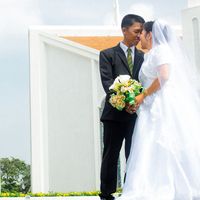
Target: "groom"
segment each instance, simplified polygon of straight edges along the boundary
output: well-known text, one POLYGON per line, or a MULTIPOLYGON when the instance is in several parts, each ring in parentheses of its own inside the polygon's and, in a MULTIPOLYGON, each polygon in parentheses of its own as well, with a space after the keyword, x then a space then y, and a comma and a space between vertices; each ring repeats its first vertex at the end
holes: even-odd
POLYGON ((138 80, 138 74, 143 61, 143 53, 135 47, 138 43, 140 39, 140 35, 143 27, 144 19, 137 15, 130 14, 125 16, 122 20, 121 27, 124 38, 117 46, 104 50, 100 52, 100 71, 102 83, 104 89, 106 93, 106 100, 104 109, 101 117, 104 127, 103 139, 104 145, 103 155, 101 169, 101 183, 100 188, 101 192, 99 196, 100 196, 101 200, 112 200, 115 198, 111 195, 116 191, 117 181, 117 166, 119 155, 123 140, 125 139, 125 156, 127 161, 130 151, 131 141, 133 130, 135 124, 136 118, 136 114, 132 112, 133 108, 131 106, 127 106, 126 111, 119 111, 111 106, 108 101, 110 96, 109 92, 109 88, 112 84, 117 76, 122 75, 130 75, 134 79, 138 80))

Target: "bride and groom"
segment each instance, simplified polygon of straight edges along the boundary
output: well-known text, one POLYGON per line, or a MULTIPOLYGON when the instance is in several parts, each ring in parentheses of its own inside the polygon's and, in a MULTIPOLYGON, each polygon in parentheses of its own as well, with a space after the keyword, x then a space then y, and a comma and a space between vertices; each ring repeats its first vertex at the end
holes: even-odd
POLYGON ((101 117, 104 127, 104 147, 101 170, 101 192, 99 196, 103 200, 111 200, 115 198, 111 195, 116 191, 117 179, 117 164, 123 140, 125 140, 125 154, 127 162, 126 171, 126 176, 122 194, 117 200, 195 200, 200 199, 200 136, 199 132, 200 114, 199 88, 195 71, 184 52, 176 36, 170 26, 164 22, 158 20, 145 23, 143 18, 137 15, 129 14, 124 17, 122 21, 121 26, 124 38, 116 47, 107 49, 100 52, 100 71, 102 83, 106 94, 106 100, 104 109, 101 117), (132 78, 140 81, 145 89, 141 94, 136 97, 136 106, 128 106, 122 111, 113 108, 108 101, 110 97, 109 88, 113 83, 115 78, 120 75, 130 75, 132 78), (148 51, 144 54, 135 47, 140 40, 142 48, 148 51))

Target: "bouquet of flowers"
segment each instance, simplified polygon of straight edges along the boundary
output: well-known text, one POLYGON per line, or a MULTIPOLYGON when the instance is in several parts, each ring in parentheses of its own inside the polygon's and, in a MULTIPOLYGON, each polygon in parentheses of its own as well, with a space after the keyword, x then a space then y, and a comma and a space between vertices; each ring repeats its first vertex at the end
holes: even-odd
POLYGON ((121 111, 125 108, 126 104, 134 105, 135 103, 135 97, 140 94, 143 88, 141 84, 137 81, 133 79, 128 75, 119 75, 115 80, 113 84, 109 88, 112 93, 110 98, 109 100, 110 104, 118 110, 121 111))

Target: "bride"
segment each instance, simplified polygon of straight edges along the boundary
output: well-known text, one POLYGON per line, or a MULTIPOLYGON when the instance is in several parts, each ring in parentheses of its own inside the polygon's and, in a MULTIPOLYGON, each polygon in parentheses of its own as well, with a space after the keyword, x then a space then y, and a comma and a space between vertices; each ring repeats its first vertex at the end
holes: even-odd
POLYGON ((144 29, 141 35, 141 40, 142 48, 150 50, 145 55, 144 62, 140 71, 139 78, 145 88, 144 92, 135 98, 140 107, 137 111, 138 117, 132 140, 131 152, 128 160, 126 178, 122 194, 117 200, 200 200, 200 112, 199 89, 195 69, 188 60, 178 40, 169 25, 159 20, 152 22, 148 22, 144 24, 144 29))

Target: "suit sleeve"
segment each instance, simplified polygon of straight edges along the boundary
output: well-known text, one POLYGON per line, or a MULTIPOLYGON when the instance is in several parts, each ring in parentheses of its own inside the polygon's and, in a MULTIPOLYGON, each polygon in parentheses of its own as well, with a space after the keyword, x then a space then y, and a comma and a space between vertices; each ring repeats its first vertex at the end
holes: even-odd
POLYGON ((100 72, 102 84, 104 89, 107 95, 109 92, 109 87, 113 84, 114 80, 113 76, 112 59, 112 58, 108 56, 109 55, 105 53, 107 52, 100 52, 100 56, 99 60, 100 64, 100 72))

